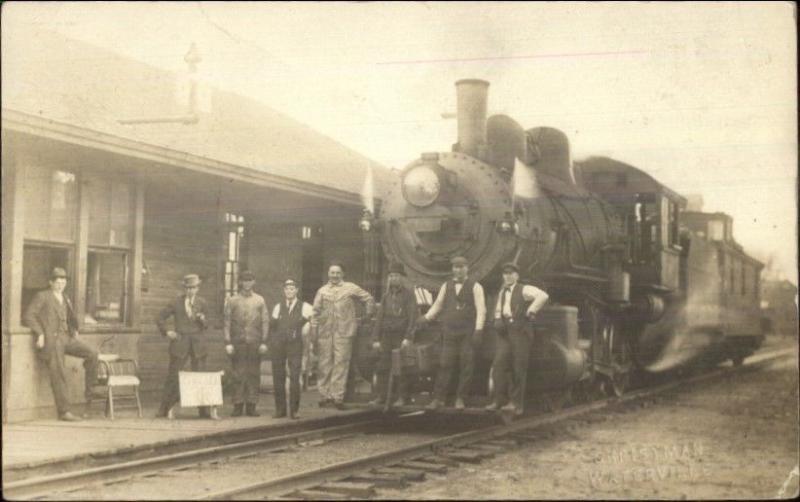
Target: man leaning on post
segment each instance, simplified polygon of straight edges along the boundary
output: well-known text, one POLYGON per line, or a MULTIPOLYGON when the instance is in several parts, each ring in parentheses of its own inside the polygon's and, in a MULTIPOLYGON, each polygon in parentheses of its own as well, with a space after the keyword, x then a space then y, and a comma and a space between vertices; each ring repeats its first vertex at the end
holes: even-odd
POLYGON ((232 416, 237 417, 242 415, 243 411, 249 416, 260 416, 256 411, 260 385, 260 370, 261 356, 267 353, 267 342, 269 331, 269 314, 264 298, 253 291, 255 276, 251 271, 243 271, 239 278, 239 292, 226 300, 224 308, 224 323, 223 328, 226 352, 230 356, 234 382, 233 411, 232 416))
POLYGON ((39 358, 46 363, 59 419, 65 421, 78 421, 82 419, 70 413, 66 382, 65 354, 84 359, 86 410, 83 417, 88 417, 92 399, 92 387, 96 379, 96 371, 98 363, 98 353, 78 339, 78 323, 71 302, 64 292, 67 282, 67 274, 63 268, 57 267, 51 271, 49 282, 50 288, 37 293, 26 310, 24 318, 25 323, 36 335, 36 346, 39 358))

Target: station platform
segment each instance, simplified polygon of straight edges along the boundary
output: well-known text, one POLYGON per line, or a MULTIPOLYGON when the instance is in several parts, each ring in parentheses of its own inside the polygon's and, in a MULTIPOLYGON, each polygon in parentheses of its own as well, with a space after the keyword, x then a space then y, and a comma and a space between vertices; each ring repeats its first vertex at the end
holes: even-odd
MULTIPOLYGON (((95 405, 92 417, 79 422, 68 422, 50 419, 3 425, 2 463, 4 473, 29 469, 46 468, 50 464, 80 463, 83 459, 109 456, 193 443, 238 432, 273 434, 288 433, 307 429, 320 422, 326 422, 338 416, 344 418, 365 414, 368 410, 342 410, 318 407, 319 395, 315 389, 303 392, 298 419, 283 418, 273 419, 274 399, 272 394, 261 394, 256 411, 262 416, 256 417, 231 417, 233 406, 228 403, 218 409, 220 420, 200 418, 196 408, 177 408, 177 419, 155 418, 158 405, 145 403, 142 418, 138 418, 135 408, 119 411, 113 421, 104 416, 100 405, 95 405)), ((75 405, 74 410, 78 411, 82 408, 75 405)))

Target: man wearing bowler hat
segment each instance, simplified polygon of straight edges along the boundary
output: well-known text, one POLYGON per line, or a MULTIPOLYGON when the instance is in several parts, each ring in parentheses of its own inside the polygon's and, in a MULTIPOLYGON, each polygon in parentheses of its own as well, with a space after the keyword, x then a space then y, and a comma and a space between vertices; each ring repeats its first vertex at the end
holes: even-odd
MULTIPOLYGON (((378 311, 373 333, 373 346, 380 354, 376 371, 377 375, 376 397, 370 404, 377 405, 384 404, 388 394, 388 374, 391 368, 392 354, 393 349, 409 347, 413 341, 414 329, 418 311, 415 294, 404 283, 405 271, 402 263, 393 262, 388 266, 387 288, 378 311)), ((407 376, 401 374, 398 384, 398 391, 399 397, 394 406, 404 406, 410 401, 407 376)))
POLYGON ((299 418, 300 392, 300 382, 304 344, 304 339, 308 337, 309 323, 313 314, 312 306, 297 297, 298 291, 297 285, 293 279, 287 279, 283 286, 284 299, 273 308, 269 338, 269 346, 272 364, 274 394, 276 407, 274 418, 282 418, 287 416, 286 373, 287 362, 289 369, 289 416, 293 419, 299 418))
POLYGON ((47 365, 50 381, 59 419, 65 421, 77 421, 81 419, 70 412, 66 382, 65 354, 83 359, 87 416, 92 400, 92 387, 96 379, 96 371, 98 363, 98 353, 78 339, 78 322, 70 300, 64 292, 67 282, 67 274, 63 268, 57 267, 51 271, 48 289, 38 292, 26 310, 24 317, 25 324, 36 334, 36 348, 40 359, 47 365))
POLYGON ((255 276, 251 271, 243 271, 239 277, 239 292, 225 300, 223 330, 226 352, 230 357, 234 383, 233 410, 232 416, 241 416, 245 411, 248 416, 259 416, 255 409, 258 399, 260 384, 260 370, 261 356, 267 353, 267 341, 269 330, 269 313, 264 298, 253 291, 255 276))
MULTIPOLYGON (((160 408, 157 416, 162 417, 174 418, 173 407, 180 401, 179 372, 189 360, 193 371, 203 371, 207 355, 207 348, 203 335, 207 325, 206 313, 207 309, 206 301, 197 295, 201 281, 197 274, 189 274, 183 277, 184 294, 171 301, 160 313, 156 322, 161 334, 169 339, 169 365, 160 408), (167 322, 171 316, 174 320, 174 329, 168 329, 167 322)), ((199 416, 206 418, 218 418, 211 415, 208 407, 199 407, 199 416)))
POLYGON ((443 405, 456 368, 460 369, 455 404, 456 410, 465 408, 464 399, 471 383, 474 365, 474 351, 481 343, 486 310, 483 288, 479 283, 468 278, 468 260, 461 256, 456 256, 451 261, 453 277, 442 285, 433 304, 427 313, 419 318, 418 323, 423 325, 435 319, 441 315, 443 328, 442 348, 440 357, 439 370, 434 387, 434 398, 427 408, 435 409, 443 405))
POLYGON ((535 286, 519 283, 519 269, 515 263, 506 263, 501 267, 503 285, 496 301, 493 319, 496 336, 496 348, 493 369, 495 388, 495 400, 486 408, 492 410, 499 409, 504 400, 509 402, 503 409, 520 416, 524 411, 525 385, 527 379, 530 345, 533 334, 533 322, 537 314, 548 301, 548 294, 535 286), (513 377, 510 383, 508 377, 513 377))

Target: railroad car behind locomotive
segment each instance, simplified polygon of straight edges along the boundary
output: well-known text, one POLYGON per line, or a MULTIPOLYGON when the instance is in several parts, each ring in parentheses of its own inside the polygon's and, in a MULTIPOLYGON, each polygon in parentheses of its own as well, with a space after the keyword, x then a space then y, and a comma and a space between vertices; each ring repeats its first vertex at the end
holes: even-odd
MULTIPOLYGON (((610 159, 596 158, 573 164, 567 135, 551 127, 525 129, 505 114, 486 117, 489 82, 470 79, 456 82, 458 140, 449 152, 424 153, 408 165, 383 195, 381 207, 362 228, 378 234, 387 259, 402 262, 422 304, 430 304, 431 296, 450 275, 450 259, 458 254, 469 259, 471 277, 481 282, 487 293, 487 311, 492 312, 500 282, 500 265, 511 261, 519 267, 522 282, 530 282, 548 291, 552 303, 538 315, 527 388, 530 394, 550 401, 583 390, 622 394, 637 370, 660 371, 680 366, 711 350, 726 349, 722 356, 738 360, 753 351, 760 338, 748 328, 730 343, 725 296, 707 289, 721 279, 712 273, 700 286, 695 278, 700 252, 709 245, 728 245, 703 241, 692 246, 695 235, 681 231, 680 217, 687 200, 639 169, 610 159), (716 308, 718 322, 698 322, 698 312, 716 308)), ((418 391, 429 390, 435 370, 440 333, 435 323, 416 333, 418 391)), ((473 406, 491 392, 491 364, 494 346, 489 322, 477 357, 473 406)), ((356 369, 368 380, 374 359, 364 338, 357 344, 356 369)), ((742 258, 753 278, 757 282, 758 262, 742 258)), ((746 300, 758 307, 757 287, 746 300)))

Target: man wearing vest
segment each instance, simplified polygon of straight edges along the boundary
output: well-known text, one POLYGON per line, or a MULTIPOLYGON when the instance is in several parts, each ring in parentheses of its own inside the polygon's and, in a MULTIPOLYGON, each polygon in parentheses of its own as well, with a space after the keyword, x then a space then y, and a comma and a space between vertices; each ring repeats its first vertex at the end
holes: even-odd
POLYGON ((329 282, 321 287, 316 294, 313 305, 312 325, 317 329, 315 344, 318 351, 318 388, 321 398, 319 405, 323 407, 334 406, 339 409, 344 409, 343 404, 354 340, 358 326, 354 301, 361 301, 365 306, 366 316, 372 316, 374 309, 374 300, 371 294, 354 283, 344 281, 344 271, 341 263, 332 263, 328 270, 329 282))
POLYGON ((502 268, 503 285, 498 296, 494 311, 494 326, 496 333, 496 348, 493 369, 495 388, 495 401, 486 407, 489 411, 499 409, 504 399, 509 401, 502 409, 517 415, 522 415, 524 411, 525 388, 531 340, 533 336, 532 321, 548 300, 547 293, 531 285, 519 283, 519 269, 515 263, 505 263, 502 268), (513 383, 509 382, 509 376, 513 377, 513 383))
POLYGON ((434 388, 434 398, 427 408, 435 409, 443 405, 452 380, 454 369, 459 368, 459 377, 455 404, 456 410, 465 408, 464 399, 471 383, 474 365, 474 350, 481 342, 486 310, 483 288, 479 283, 468 278, 468 261, 463 256, 451 259, 453 278, 442 285, 436 299, 428 312, 419 318, 419 324, 425 324, 435 319, 441 314, 443 329, 443 340, 438 373, 434 388))
POLYGON ((231 366, 234 379, 233 416, 242 416, 244 409, 248 416, 259 416, 255 409, 258 399, 260 384, 260 370, 261 356, 267 353, 267 339, 269 331, 269 312, 263 297, 253 292, 255 277, 251 271, 245 271, 240 274, 240 291, 226 300, 224 308, 224 320, 223 329, 226 351, 231 358, 231 366))
POLYGON ((286 367, 288 361, 289 371, 289 416, 293 419, 299 418, 298 414, 301 394, 300 381, 304 343, 309 327, 309 322, 313 314, 312 306, 297 298, 298 287, 293 279, 287 279, 284 284, 284 300, 275 305, 272 314, 270 334, 268 343, 271 356, 275 404, 275 410, 274 418, 286 418, 287 405, 286 392, 286 367))
MULTIPOLYGON (((377 317, 373 332, 373 348, 378 351, 380 355, 376 371, 377 375, 376 397, 370 404, 376 405, 385 404, 388 388, 388 375, 391 368, 392 354, 393 349, 409 347, 413 340, 415 323, 418 313, 416 298, 414 292, 403 284, 405 273, 404 267, 401 263, 393 262, 388 267, 387 289, 377 313, 377 317)), ((401 375, 398 384, 398 391, 399 397, 393 406, 405 406, 410 400, 407 376, 401 375)))
POLYGON ((39 358, 47 365, 50 381, 59 419, 65 421, 77 421, 81 419, 70 412, 66 382, 66 369, 64 365, 65 354, 82 358, 85 372, 85 394, 87 401, 87 417, 92 398, 91 390, 96 378, 96 370, 98 363, 98 356, 95 350, 78 340, 78 323, 71 302, 64 292, 67 282, 67 275, 64 269, 57 267, 52 270, 49 282, 49 289, 38 292, 26 310, 24 318, 25 323, 36 335, 36 346, 39 358))
MULTIPOLYGON (((156 417, 174 418, 173 407, 180 401, 179 372, 189 360, 193 371, 203 371, 207 355, 207 348, 203 335, 207 325, 206 315, 207 309, 205 300, 197 295, 201 281, 197 274, 189 274, 183 277, 184 294, 171 301, 160 313, 156 322, 161 334, 169 339, 169 352, 170 360, 161 405, 156 417), (171 316, 174 320, 174 330, 167 329, 167 321, 171 316)), ((217 415, 211 415, 209 407, 199 407, 199 415, 204 418, 218 419, 217 415)))

